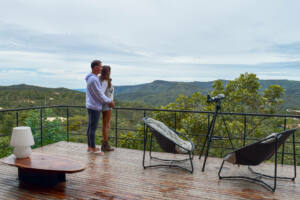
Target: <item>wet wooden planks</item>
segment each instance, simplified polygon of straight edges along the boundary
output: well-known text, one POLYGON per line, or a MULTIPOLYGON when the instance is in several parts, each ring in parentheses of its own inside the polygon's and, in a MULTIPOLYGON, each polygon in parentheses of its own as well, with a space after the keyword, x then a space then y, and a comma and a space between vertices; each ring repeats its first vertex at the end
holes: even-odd
MULTIPOLYGON (((276 192, 272 193, 260 185, 243 181, 238 181, 218 180, 217 173, 222 159, 214 158, 208 158, 206 170, 203 174, 201 168, 203 160, 194 159, 195 170, 193 174, 187 172, 180 169, 160 168, 151 168, 144 170, 142 166, 142 151, 128 149, 118 148, 113 152, 107 153, 103 156, 94 155, 87 153, 85 144, 75 143, 60 142, 33 150, 37 153, 46 153, 52 155, 58 155, 72 159, 87 165, 86 170, 75 174, 67 175, 67 182, 58 184, 54 187, 48 188, 19 183, 17 179, 17 168, 2 164, 0 166, 0 199, 298 199, 300 196, 300 180, 298 177, 295 182, 289 181, 279 181, 276 192)), ((233 167, 228 164, 224 172, 233 173, 249 173, 245 167, 233 167)), ((279 166, 279 173, 287 175, 292 175, 292 166, 279 166)), ((257 169, 273 174, 273 165, 266 164, 257 169)), ((157 155, 167 158, 173 158, 175 155, 163 153, 157 153, 157 155)))

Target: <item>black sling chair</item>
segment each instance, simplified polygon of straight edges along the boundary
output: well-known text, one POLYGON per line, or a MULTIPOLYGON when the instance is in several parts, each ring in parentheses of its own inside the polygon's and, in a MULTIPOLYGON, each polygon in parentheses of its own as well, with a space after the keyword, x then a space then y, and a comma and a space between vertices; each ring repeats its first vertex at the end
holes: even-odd
POLYGON ((150 167, 175 167, 183 169, 193 173, 193 158, 194 146, 193 142, 184 135, 177 132, 173 129, 171 129, 161 122, 151 118, 145 117, 143 120, 146 126, 146 129, 144 133, 144 144, 143 161, 143 165, 144 169, 150 167), (189 158, 178 160, 172 160, 155 157, 151 154, 152 150, 152 145, 153 141, 152 138, 153 134, 155 137, 157 142, 164 151, 170 153, 178 153, 187 154, 189 158), (146 130, 150 130, 151 135, 150 140, 150 152, 149 150, 150 159, 160 161, 165 164, 147 165, 146 167, 145 162, 145 157, 148 131, 146 130), (181 166, 178 164, 184 163, 189 161, 191 166, 190 169, 181 166), (185 140, 181 139, 179 136, 185 138, 185 140))
POLYGON ((295 136, 294 134, 297 129, 287 130, 276 134, 272 134, 265 138, 254 143, 241 148, 229 153, 225 156, 220 168, 218 175, 220 179, 243 179, 252 181, 257 182, 261 184, 269 189, 274 192, 276 188, 276 183, 277 179, 284 179, 295 180, 296 176, 296 163, 295 140, 295 136), (292 133, 293 137, 293 150, 294 172, 294 177, 281 177, 277 176, 277 156, 279 147, 280 147, 292 133), (256 175, 260 178, 263 177, 273 179, 274 183, 273 187, 265 182, 257 178, 253 178, 245 176, 221 176, 221 172, 223 168, 225 160, 226 161, 233 164, 242 165, 248 165, 248 168, 251 173, 256 175), (254 171, 250 166, 254 166, 258 165, 267 160, 273 157, 275 155, 274 166, 274 176, 259 173, 254 171))

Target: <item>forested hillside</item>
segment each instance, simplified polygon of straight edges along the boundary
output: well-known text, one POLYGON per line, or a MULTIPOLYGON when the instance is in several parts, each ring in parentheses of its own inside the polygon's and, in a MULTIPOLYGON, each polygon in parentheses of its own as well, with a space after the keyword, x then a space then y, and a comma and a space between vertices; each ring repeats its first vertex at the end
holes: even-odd
MULTIPOLYGON (((121 101, 140 101, 148 104, 157 106, 161 105, 165 105, 171 102, 175 101, 179 94, 182 94, 186 96, 190 96, 196 92, 200 92, 202 94, 207 94, 213 90, 213 82, 176 82, 162 81, 158 80, 151 83, 137 85, 131 86, 119 86, 115 87, 115 97, 121 101)), ((285 93, 283 99, 282 109, 289 108, 300 108, 300 101, 298 100, 300 97, 300 81, 280 80, 259 80, 260 85, 261 83, 260 91, 263 91, 271 85, 280 85, 285 89, 285 93)), ((223 84, 226 85, 229 81, 222 80, 223 84)))
POLYGON ((82 105, 85 101, 85 94, 81 92, 68 89, 64 88, 47 88, 22 84, 21 85, 5 86, 0 86, 0 106, 2 109, 7 108, 19 108, 39 106, 60 105, 82 105))
POLYGON ((143 102, 147 104, 158 106, 167 104, 171 102, 175 101, 179 94, 182 94, 186 96, 189 96, 196 92, 207 93, 211 90, 212 82, 203 83, 203 85, 196 82, 189 83, 181 82, 177 82, 159 81, 159 80, 151 83, 138 85, 134 86, 123 86, 115 87, 115 98, 121 101, 138 101, 143 102))
MULTIPOLYGON (((157 80, 151 83, 129 86, 115 86, 115 99, 119 102, 125 102, 134 104, 134 102, 138 102, 147 106, 155 106, 166 105, 171 102, 175 101, 179 94, 182 94, 186 96, 190 96, 196 92, 200 92, 202 94, 207 94, 213 90, 213 82, 174 82, 157 80)), ((14 108, 38 106, 59 105, 84 105, 85 99, 84 89, 80 89, 77 91, 64 88, 46 88, 21 84, 23 85, 4 86, 0 86, 0 108, 14 108)), ((284 101, 281 108, 283 110, 287 108, 298 109, 300 108, 300 85, 300 81, 280 80, 259 80, 260 85, 261 83, 260 92, 272 85, 280 85, 285 89, 285 93, 283 97, 284 101)), ((226 85, 229 81, 222 80, 223 84, 226 85)))
MULTIPOLYGON (((0 86, 0 109, 26 108, 31 107, 41 106, 62 105, 68 105, 85 106, 85 93, 83 92, 73 90, 65 88, 48 88, 36 86, 22 84, 20 85, 4 86, 0 86)), ((136 106, 143 107, 152 107, 154 106, 146 105, 142 102, 139 103, 135 102, 121 102, 116 98, 115 102, 117 106, 126 107, 132 107, 136 106)))
POLYGON ((300 109, 300 100, 299 102, 300 96, 300 81, 281 80, 260 80, 261 87, 262 89, 266 88, 270 85, 272 85, 276 84, 282 86, 285 90, 285 94, 283 97, 284 102, 283 103, 283 107, 286 108, 300 109))

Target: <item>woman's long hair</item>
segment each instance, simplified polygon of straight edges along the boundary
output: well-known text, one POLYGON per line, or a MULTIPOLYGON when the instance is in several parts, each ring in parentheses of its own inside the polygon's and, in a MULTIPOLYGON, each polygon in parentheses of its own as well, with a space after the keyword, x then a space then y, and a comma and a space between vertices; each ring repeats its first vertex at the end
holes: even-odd
POLYGON ((110 74, 111 70, 110 66, 106 65, 103 65, 102 69, 101 74, 100 80, 102 81, 106 80, 108 83, 108 88, 111 88, 111 83, 112 79, 110 78, 110 74))

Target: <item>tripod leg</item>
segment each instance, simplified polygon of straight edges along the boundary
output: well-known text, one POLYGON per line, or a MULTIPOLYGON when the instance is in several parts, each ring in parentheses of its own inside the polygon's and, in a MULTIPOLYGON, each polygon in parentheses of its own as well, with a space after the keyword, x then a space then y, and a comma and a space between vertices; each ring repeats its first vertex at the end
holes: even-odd
POLYGON ((216 112, 212 121, 210 128, 209 134, 207 136, 207 147, 206 151, 203 165, 202 170, 202 172, 204 172, 207 158, 208 156, 210 145, 211 143, 214 130, 214 128, 217 116, 217 112, 216 112))
POLYGON ((211 127, 210 120, 210 115, 208 115, 208 131, 206 135, 205 140, 201 149, 199 153, 199 158, 200 160, 202 156, 206 145, 207 141, 210 131, 211 127))
POLYGON ((296 156, 295 141, 295 134, 293 131, 293 153, 294 167, 294 176, 292 180, 294 181, 296 177, 297 173, 296 174, 297 170, 296 172, 297 168, 296 156))
POLYGON ((150 159, 152 159, 152 147, 153 139, 152 141, 153 135, 151 132, 150 143, 150 150, 149 151, 150 159))
POLYGON ((206 171, 205 170, 206 161, 208 156, 210 146, 212 139, 212 133, 211 133, 208 139, 208 142, 206 151, 204 161, 202 168, 202 172, 206 171))
POLYGON ((207 134, 204 142, 201 150, 199 156, 199 158, 200 160, 204 151, 204 149, 206 145, 209 135, 210 131, 210 127, 209 130, 207 134))
POLYGON ((143 157, 143 164, 144 170, 146 168, 145 165, 145 156, 146 152, 147 138, 147 130, 148 130, 146 126, 144 129, 144 142, 143 157))
POLYGON ((232 147, 232 150, 235 150, 234 146, 232 142, 231 135, 227 127, 224 116, 225 115, 221 114, 224 126, 225 126, 226 132, 227 134, 232 147))
POLYGON ((206 140, 204 144, 202 149, 201 154, 199 157, 201 158, 206 142, 207 142, 207 147, 204 161, 202 169, 202 173, 203 171, 204 173, 206 161, 208 156, 210 146, 210 142, 211 143, 214 130, 215 123, 217 118, 218 112, 220 111, 221 107, 220 108, 220 103, 218 103, 215 108, 215 112, 210 126, 209 128, 209 132, 206 137, 206 140))

